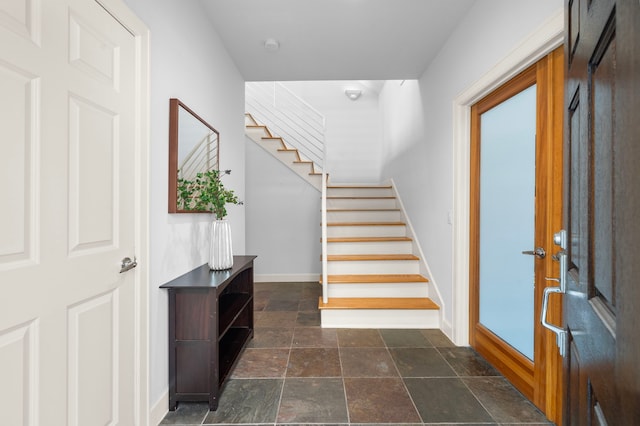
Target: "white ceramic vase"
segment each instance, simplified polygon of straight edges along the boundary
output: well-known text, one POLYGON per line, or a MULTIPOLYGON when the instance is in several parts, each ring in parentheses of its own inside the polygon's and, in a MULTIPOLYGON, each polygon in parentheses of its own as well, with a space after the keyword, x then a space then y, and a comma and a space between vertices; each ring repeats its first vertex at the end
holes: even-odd
POLYGON ((231 230, 229 222, 225 219, 214 220, 211 224, 210 233, 210 253, 208 265, 211 270, 223 270, 231 268, 233 265, 233 254, 232 247, 231 230))

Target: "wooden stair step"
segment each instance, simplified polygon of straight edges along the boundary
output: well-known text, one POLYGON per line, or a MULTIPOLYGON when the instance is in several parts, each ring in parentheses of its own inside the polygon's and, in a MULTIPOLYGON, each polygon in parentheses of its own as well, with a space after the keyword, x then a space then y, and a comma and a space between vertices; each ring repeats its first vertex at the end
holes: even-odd
POLYGON ((401 261, 406 260, 410 261, 419 260, 419 257, 412 254, 359 254, 357 255, 328 255, 327 258, 328 261, 376 261, 395 260, 399 260, 401 261))
POLYGON ((355 242, 410 242, 413 240, 408 237, 332 237, 327 239, 328 243, 342 242, 346 243, 355 242))
POLYGON ((395 212, 399 212, 401 210, 396 208, 392 209, 382 209, 378 208, 374 209, 332 209, 328 208, 326 212, 391 212, 391 211, 395 212))
POLYGON ((402 222, 332 222, 327 224, 327 226, 406 226, 406 223, 402 222))
POLYGON ((394 196, 328 196, 325 198, 330 199, 396 199, 396 197, 394 196))
POLYGON ((429 298, 330 298, 326 304, 322 302, 322 296, 319 299, 319 309, 395 309, 418 310, 438 310, 439 306, 429 298))
POLYGON ((343 185, 331 185, 326 188, 331 189, 390 189, 393 187, 390 185, 343 185))
MULTIPOLYGON (((364 283, 362 284, 375 283, 406 283, 410 282, 414 283, 423 282, 430 282, 427 278, 419 274, 360 274, 356 275, 328 275, 328 283, 332 284, 333 283, 355 284, 364 283)), ((320 283, 322 283, 322 277, 320 277, 320 283)))

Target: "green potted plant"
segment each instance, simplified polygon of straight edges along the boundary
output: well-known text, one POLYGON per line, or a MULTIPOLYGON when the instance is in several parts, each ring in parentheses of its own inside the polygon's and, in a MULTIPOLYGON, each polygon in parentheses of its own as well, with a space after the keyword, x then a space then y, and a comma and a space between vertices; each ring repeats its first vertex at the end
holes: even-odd
POLYGON ((211 270, 224 270, 233 267, 233 258, 230 225, 226 219, 227 213, 226 204, 241 204, 233 190, 226 189, 220 179, 225 175, 230 174, 230 170, 211 170, 197 173, 193 180, 178 178, 178 208, 182 210, 208 212, 213 213, 214 219, 211 224, 210 237, 210 254, 208 263, 211 270))

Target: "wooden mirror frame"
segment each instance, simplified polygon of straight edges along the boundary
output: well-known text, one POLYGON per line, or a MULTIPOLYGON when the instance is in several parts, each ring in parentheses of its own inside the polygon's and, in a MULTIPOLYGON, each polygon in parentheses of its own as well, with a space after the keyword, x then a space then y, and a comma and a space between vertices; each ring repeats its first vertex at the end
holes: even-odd
POLYGON ((219 132, 189 108, 177 98, 170 98, 169 125, 169 162, 168 185, 168 213, 203 213, 204 211, 178 209, 178 195, 177 191, 178 185, 179 160, 180 126, 181 124, 179 120, 181 109, 190 115, 208 129, 215 135, 215 160, 215 164, 208 169, 219 169, 219 149, 220 139, 219 132))

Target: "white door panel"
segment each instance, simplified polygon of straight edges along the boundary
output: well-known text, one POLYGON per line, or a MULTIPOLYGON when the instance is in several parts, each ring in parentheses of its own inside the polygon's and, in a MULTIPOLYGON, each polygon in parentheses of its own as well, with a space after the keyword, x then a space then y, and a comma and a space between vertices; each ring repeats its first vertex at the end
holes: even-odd
POLYGON ((120 261, 125 257, 134 257, 136 228, 134 195, 138 81, 136 76, 137 50, 135 38, 96 2, 84 0, 21 0, 0 3, 0 114, 4 136, 0 148, 0 168, 5 185, 1 185, 0 198, 12 201, 0 213, 0 288, 3 292, 0 307, 0 364, 2 409, 12 425, 62 424, 77 425, 100 424, 134 424, 136 331, 135 270, 120 275, 120 261))

